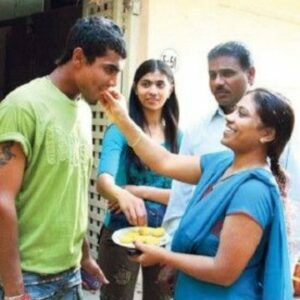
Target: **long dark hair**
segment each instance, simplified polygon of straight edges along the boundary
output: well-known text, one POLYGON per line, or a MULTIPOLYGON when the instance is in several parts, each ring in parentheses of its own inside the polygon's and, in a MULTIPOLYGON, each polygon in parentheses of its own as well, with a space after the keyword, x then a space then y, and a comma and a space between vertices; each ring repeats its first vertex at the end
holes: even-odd
MULTIPOLYGON (((165 137, 165 141, 168 146, 170 151, 174 153, 178 153, 178 131, 179 111, 179 107, 177 98, 175 90, 175 83, 173 74, 170 68, 163 61, 154 59, 150 59, 143 62, 137 69, 134 76, 133 85, 131 89, 129 100, 129 115, 142 129, 147 122, 143 110, 143 108, 136 94, 135 89, 139 81, 144 75, 148 73, 152 73, 158 71, 166 76, 169 81, 173 86, 173 90, 169 97, 165 103, 162 109, 162 119, 165 123, 164 130, 165 137)), ((136 155, 130 147, 128 150, 128 161, 136 163, 140 167, 145 168, 145 166, 136 155)))
POLYGON ((289 100, 282 95, 262 88, 259 88, 247 93, 252 94, 256 107, 257 112, 264 126, 275 129, 275 138, 267 144, 267 155, 270 160, 270 164, 271 170, 278 184, 282 196, 287 197, 287 185, 288 181, 286 173, 279 164, 279 158, 291 136, 294 126, 295 119, 294 112, 289 100))

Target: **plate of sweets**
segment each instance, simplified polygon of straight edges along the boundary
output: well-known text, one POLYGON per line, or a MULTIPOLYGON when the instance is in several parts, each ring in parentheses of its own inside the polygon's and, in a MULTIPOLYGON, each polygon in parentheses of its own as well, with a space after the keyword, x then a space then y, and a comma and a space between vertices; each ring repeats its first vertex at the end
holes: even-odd
POLYGON ((118 230, 113 233, 112 238, 113 242, 121 246, 128 248, 135 249, 134 241, 136 241, 147 244, 152 245, 163 246, 167 244, 170 238, 169 236, 163 227, 156 227, 136 226, 134 227, 129 227, 123 228, 118 230))

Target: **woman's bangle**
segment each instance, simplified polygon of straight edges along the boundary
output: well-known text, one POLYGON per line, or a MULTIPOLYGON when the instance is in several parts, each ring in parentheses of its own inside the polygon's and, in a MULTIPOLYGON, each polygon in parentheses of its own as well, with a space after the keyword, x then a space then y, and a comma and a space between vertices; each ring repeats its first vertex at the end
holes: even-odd
POLYGON ((142 138, 142 131, 140 130, 139 129, 138 136, 134 142, 132 143, 128 143, 128 145, 132 148, 133 148, 138 145, 142 138))
POLYGON ((6 296, 5 295, 4 300, 31 300, 31 296, 28 294, 20 294, 22 295, 12 296, 6 296))

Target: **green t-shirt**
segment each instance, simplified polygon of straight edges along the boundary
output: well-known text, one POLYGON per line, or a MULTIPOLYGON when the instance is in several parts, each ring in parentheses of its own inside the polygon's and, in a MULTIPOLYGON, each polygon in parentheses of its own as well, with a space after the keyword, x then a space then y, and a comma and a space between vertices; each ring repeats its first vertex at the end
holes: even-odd
POLYGON ((18 88, 7 96, 0 105, 0 142, 12 140, 20 142, 27 159, 27 163, 21 189, 16 199, 16 206, 18 218, 19 242, 22 270, 48 274, 59 272, 79 265, 81 257, 81 249, 87 226, 89 177, 91 172, 92 160, 91 113, 89 106, 83 100, 75 101, 70 99, 51 83, 47 76, 34 80, 18 88))

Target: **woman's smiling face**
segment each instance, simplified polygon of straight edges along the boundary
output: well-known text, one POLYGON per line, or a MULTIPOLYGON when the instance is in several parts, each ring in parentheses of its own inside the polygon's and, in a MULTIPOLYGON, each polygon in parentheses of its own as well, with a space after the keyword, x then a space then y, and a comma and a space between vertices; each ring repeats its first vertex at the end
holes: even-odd
POLYGON ((234 151, 241 152, 245 152, 250 151, 258 147, 264 146, 261 142, 265 135, 267 130, 262 123, 260 118, 257 113, 255 103, 252 97, 252 94, 247 94, 238 102, 233 112, 226 116, 226 125, 221 142, 226 146, 230 148, 234 151))
POLYGON ((172 92, 173 86, 168 79, 167 76, 158 71, 150 72, 144 75, 137 83, 135 87, 135 92, 143 108, 147 110, 161 110, 167 100, 172 92))

